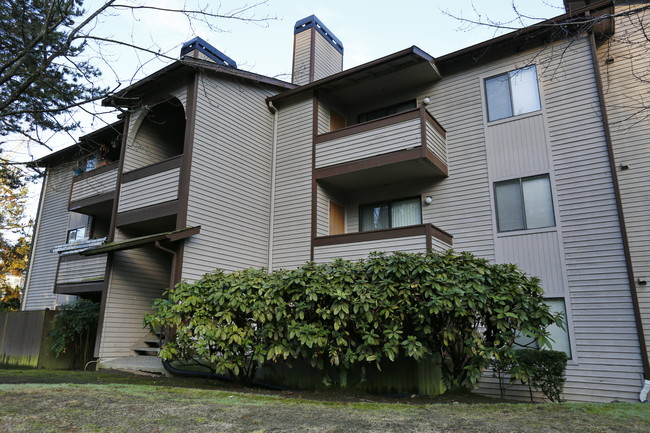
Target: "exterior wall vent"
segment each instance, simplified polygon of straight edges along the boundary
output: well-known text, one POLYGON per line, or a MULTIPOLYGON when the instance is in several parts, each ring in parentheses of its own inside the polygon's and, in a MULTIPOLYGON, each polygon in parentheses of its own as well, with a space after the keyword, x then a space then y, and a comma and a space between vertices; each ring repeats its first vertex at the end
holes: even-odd
POLYGON ((236 62, 214 47, 199 37, 196 37, 182 45, 180 56, 182 58, 188 56, 213 62, 223 66, 237 69, 237 65, 236 62))
POLYGON ((299 85, 303 85, 326 77, 342 71, 343 67, 343 44, 314 14, 296 22, 294 26, 294 48, 292 82, 299 85))

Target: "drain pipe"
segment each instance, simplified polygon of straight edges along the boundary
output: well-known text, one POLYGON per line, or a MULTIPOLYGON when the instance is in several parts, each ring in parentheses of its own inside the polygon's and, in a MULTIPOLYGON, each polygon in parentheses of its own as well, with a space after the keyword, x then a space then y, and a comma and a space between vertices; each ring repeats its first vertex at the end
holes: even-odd
POLYGON ((160 243, 160 241, 155 241, 155 247, 160 250, 168 253, 172 255, 172 263, 170 275, 170 283, 169 288, 170 290, 174 287, 175 281, 177 254, 176 252, 170 249, 163 247, 160 243))
POLYGON ((650 380, 644 380, 644 385, 639 395, 639 400, 644 403, 648 403, 648 397, 647 399, 648 394, 650 391, 650 380))
POLYGON ((270 201, 269 228, 268 253, 268 259, 267 268, 268 272, 272 272, 273 260, 274 234, 273 227, 274 223, 275 205, 276 169, 277 138, 278 120, 278 109, 274 106, 272 101, 268 101, 268 105, 273 114, 273 133, 272 137, 271 176, 270 201))

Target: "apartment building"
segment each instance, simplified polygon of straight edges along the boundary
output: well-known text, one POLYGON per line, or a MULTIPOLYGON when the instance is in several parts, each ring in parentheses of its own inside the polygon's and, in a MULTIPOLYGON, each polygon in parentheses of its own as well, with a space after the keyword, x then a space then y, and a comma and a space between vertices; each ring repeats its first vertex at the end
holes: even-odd
MULTIPOLYGON (((564 396, 568 400, 635 401, 649 373, 645 341, 650 335, 648 232, 644 216, 650 200, 642 175, 650 157, 645 149, 650 132, 647 120, 627 122, 636 107, 621 102, 646 91, 629 64, 647 53, 642 36, 625 10, 638 8, 638 2, 566 2, 568 14, 435 59, 415 46, 343 72, 343 43, 313 15, 295 23, 292 84, 237 69, 235 62, 199 38, 184 44, 178 61, 104 101, 105 105, 123 108, 126 114, 117 122, 82 138, 78 144, 38 160, 48 170, 41 199, 23 309, 51 308, 75 295, 101 300, 101 317, 95 355, 106 359, 129 356, 146 335, 141 323, 153 300, 177 280, 191 281, 216 268, 232 271, 252 266, 279 269, 341 257, 355 259, 374 251, 468 251, 492 261, 516 263, 526 272, 540 277, 551 308, 566 313, 567 327, 552 329, 556 349, 566 351, 570 358, 564 396), (593 16, 604 18, 585 31, 582 21, 593 16), (638 37, 633 57, 626 42, 638 37)), ((498 394, 498 385, 486 376, 480 391, 498 394)), ((528 391, 512 388, 512 396, 528 391)))

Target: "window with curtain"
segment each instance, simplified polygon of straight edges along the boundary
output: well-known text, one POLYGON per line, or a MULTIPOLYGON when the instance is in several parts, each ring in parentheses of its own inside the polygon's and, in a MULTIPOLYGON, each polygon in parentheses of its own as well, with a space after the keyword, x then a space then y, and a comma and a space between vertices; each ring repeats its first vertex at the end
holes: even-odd
POLYGON ((522 178, 494 183, 498 231, 502 232, 550 227, 555 226, 554 210, 550 185, 549 175, 542 175, 522 178))
POLYGON ((364 231, 377 230, 421 224, 422 223, 421 210, 421 200, 419 196, 415 198, 403 199, 360 206, 360 231, 364 231))
POLYGON ((537 75, 535 64, 527 67, 515 70, 509 72, 485 79, 485 88, 487 104, 488 121, 493 121, 540 110, 541 107, 537 75))

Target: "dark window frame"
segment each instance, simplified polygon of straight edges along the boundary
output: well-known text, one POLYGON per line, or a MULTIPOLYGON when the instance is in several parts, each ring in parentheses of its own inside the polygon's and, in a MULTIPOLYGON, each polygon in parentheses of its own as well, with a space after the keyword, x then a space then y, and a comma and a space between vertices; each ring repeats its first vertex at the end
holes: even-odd
POLYGON ((397 199, 386 200, 373 202, 358 205, 358 224, 359 232, 366 232, 376 230, 387 230, 385 229, 362 230, 362 212, 364 208, 370 208, 377 207, 383 205, 388 205, 388 211, 389 227, 386 229, 394 229, 392 219, 392 207, 393 203, 410 200, 418 199, 420 207, 420 221, 423 221, 422 214, 422 196, 412 196, 408 197, 404 197, 397 199))
POLYGON ((550 228, 557 226, 557 221, 555 213, 555 204, 553 201, 553 195, 552 186, 550 180, 550 175, 548 173, 544 174, 523 177, 499 181, 493 183, 493 189, 497 230, 498 233, 504 233, 527 230, 534 230, 550 228), (528 228, 523 187, 523 181, 530 179, 535 179, 538 178, 547 178, 549 182, 549 191, 551 207, 551 213, 553 217, 553 223, 550 225, 542 227, 528 228), (518 228, 506 230, 501 229, 499 221, 499 209, 497 191, 497 185, 502 184, 511 183, 518 180, 519 190, 519 196, 522 212, 523 228, 518 228))
POLYGON ((539 77, 537 74, 537 69, 535 64, 507 71, 503 73, 497 74, 483 79, 483 87, 485 94, 487 122, 493 122, 527 114, 536 112, 542 110, 542 106, 541 95, 539 87, 539 77), (524 113, 516 114, 514 112, 515 104, 514 104, 511 80, 512 78, 512 74, 528 68, 534 68, 536 78, 535 82, 537 90, 538 103, 539 109, 528 111, 524 113), (508 88, 510 104, 510 110, 512 114, 508 116, 502 117, 495 119, 490 119, 490 104, 487 86, 487 81, 505 76, 508 83, 508 88))

